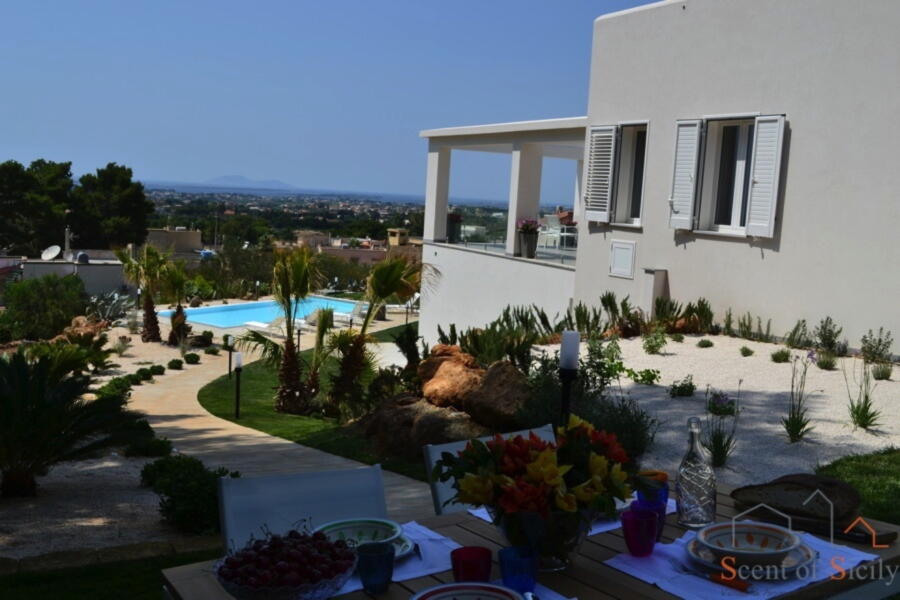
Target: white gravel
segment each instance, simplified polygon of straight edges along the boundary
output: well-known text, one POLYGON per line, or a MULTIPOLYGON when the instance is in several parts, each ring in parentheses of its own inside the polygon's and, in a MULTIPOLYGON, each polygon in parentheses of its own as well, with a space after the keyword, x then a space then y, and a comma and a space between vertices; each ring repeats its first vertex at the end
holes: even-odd
MULTIPOLYGON (((649 355, 643 350, 640 338, 619 341, 625 365, 636 370, 650 368, 660 370, 662 380, 655 386, 639 385, 623 379, 622 389, 662 422, 654 444, 642 460, 643 467, 663 469, 674 474, 686 449, 687 439, 686 421, 691 416, 705 417, 704 395, 707 384, 735 397, 741 380, 741 413, 738 425, 737 446, 726 466, 717 470, 718 481, 732 486, 763 482, 788 473, 811 472, 816 466, 850 454, 871 452, 891 445, 900 446, 900 369, 896 364, 890 381, 878 381, 874 391, 875 407, 883 413, 877 433, 853 429, 848 412, 848 396, 842 369, 846 370, 851 392, 856 393, 855 377, 859 377, 862 361, 856 358, 841 358, 835 371, 824 371, 811 364, 807 378, 808 405, 813 430, 801 442, 790 444, 780 421, 787 412, 791 380, 791 363, 772 363, 770 353, 784 346, 722 336, 706 336, 714 342, 714 347, 703 349, 695 345, 702 336, 686 336, 683 343, 669 341, 662 355, 649 355), (669 398, 668 389, 672 382, 691 374, 697 389, 693 398, 669 398), (744 345, 756 352, 745 358, 738 351, 744 345)), ((805 356, 807 352, 793 351, 794 355, 805 356)))

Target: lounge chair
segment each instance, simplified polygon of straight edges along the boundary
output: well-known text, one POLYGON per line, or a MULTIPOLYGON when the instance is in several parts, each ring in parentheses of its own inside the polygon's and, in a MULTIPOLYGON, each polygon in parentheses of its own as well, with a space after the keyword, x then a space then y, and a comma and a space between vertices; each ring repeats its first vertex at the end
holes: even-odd
POLYGON ((420 299, 420 293, 416 292, 407 302, 400 304, 387 304, 385 309, 389 312, 404 312, 408 310, 411 312, 417 311, 416 306, 420 299))
MULTIPOLYGON (((464 440, 437 445, 424 445, 423 450, 427 476, 431 490, 435 514, 440 515, 468 510, 471 506, 458 503, 444 504, 456 494, 451 481, 442 482, 433 478, 433 471, 435 463, 439 460, 443 452, 449 452, 454 453, 463 449, 469 441, 464 440)), ((504 437, 513 437, 517 435, 527 436, 531 432, 535 433, 540 439, 550 442, 555 442, 555 436, 552 425, 548 424, 532 430, 527 430, 504 434, 504 437)), ((493 435, 477 439, 484 441, 491 440, 493 435)))
POLYGON ((348 326, 353 323, 361 323, 365 315, 365 309, 368 307, 362 302, 356 304, 350 313, 340 312, 333 312, 333 320, 336 325, 346 325, 348 326))
POLYGON ((285 317, 278 317, 269 323, 250 321, 244 323, 244 327, 248 329, 270 334, 277 335, 284 337, 284 325, 285 317))

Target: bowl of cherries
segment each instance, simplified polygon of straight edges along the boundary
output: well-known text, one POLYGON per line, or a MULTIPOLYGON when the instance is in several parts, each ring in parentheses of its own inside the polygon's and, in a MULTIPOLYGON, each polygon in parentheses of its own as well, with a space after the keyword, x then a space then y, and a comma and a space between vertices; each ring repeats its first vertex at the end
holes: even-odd
POLYGON ((263 539, 252 540, 240 550, 229 554, 215 564, 214 569, 217 579, 226 591, 239 600, 323 600, 336 594, 351 576, 356 567, 357 556, 355 550, 342 540, 331 541, 322 533, 311 534, 292 530, 283 535, 267 533, 263 539))

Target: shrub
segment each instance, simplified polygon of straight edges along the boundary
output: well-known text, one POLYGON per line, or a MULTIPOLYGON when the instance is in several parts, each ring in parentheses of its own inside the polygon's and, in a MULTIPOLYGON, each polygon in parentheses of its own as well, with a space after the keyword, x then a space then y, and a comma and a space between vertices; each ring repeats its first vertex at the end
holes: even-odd
POLYGON ((631 378, 635 383, 646 385, 653 385, 659 381, 661 376, 659 370, 653 369, 645 369, 638 371, 634 371, 630 369, 628 371, 631 378))
POLYGON ((654 317, 666 330, 670 330, 674 327, 678 320, 682 318, 683 312, 683 306, 678 302, 668 297, 660 296, 654 300, 654 317))
POLYGON ((200 363, 200 356, 195 353, 186 353, 183 358, 185 363, 192 365, 200 363))
POLYGON ((107 321, 113 326, 118 325, 119 321, 126 316, 128 310, 132 303, 131 299, 127 295, 114 292, 109 292, 90 297, 87 304, 85 314, 91 319, 97 321, 107 321))
POLYGON ((215 356, 219 354, 219 348, 218 348, 214 346, 210 346, 204 349, 204 354, 211 355, 215 356))
POLYGON ((643 456, 652 445, 659 426, 658 420, 648 413, 634 400, 625 396, 615 398, 606 398, 585 409, 581 416, 592 423, 595 427, 599 426, 609 433, 614 433, 632 461, 636 461, 639 457, 643 456))
POLYGON ((757 329, 754 338, 759 341, 768 343, 772 341, 771 326, 771 318, 767 322, 765 331, 763 331, 762 326, 761 318, 757 317, 757 329))
POLYGON ((146 465, 141 472, 141 484, 150 487, 160 496, 160 512, 163 519, 182 532, 199 534, 219 532, 218 479, 222 477, 239 477, 241 473, 229 471, 223 468, 210 470, 198 459, 182 455, 172 455, 157 460, 146 465))
POLYGON ((752 315, 748 312, 743 316, 739 317, 738 322, 738 336, 745 339, 753 339, 753 324, 752 315))
POLYGON ((688 375, 681 380, 675 380, 669 389, 670 397, 689 397, 694 395, 696 387, 692 379, 692 375, 688 375))
POLYGON ((643 335, 642 344, 644 351, 649 354, 659 354, 660 352, 665 346, 667 342, 664 329, 661 327, 657 327, 650 332, 643 335))
POLYGON ((805 388, 807 373, 810 362, 809 358, 802 360, 796 357, 792 364, 792 373, 789 408, 787 416, 782 419, 782 423, 791 443, 795 443, 799 441, 814 428, 809 425, 811 420, 807 417, 806 396, 805 388))
POLYGON ((815 344, 817 349, 830 353, 833 355, 838 354, 838 349, 839 337, 843 329, 837 326, 830 316, 828 316, 821 320, 818 326, 814 330, 813 335, 815 344))
POLYGON ((872 378, 879 381, 884 380, 890 380, 892 372, 892 364, 887 362, 883 363, 878 363, 871 366, 872 378))
POLYGON ((849 353, 849 342, 845 339, 836 344, 835 349, 835 355, 841 357, 847 356, 849 353))
POLYGON ((785 344, 790 348, 801 349, 811 347, 814 343, 808 332, 807 323, 805 319, 799 319, 790 332, 787 333, 785 337, 785 344))
POLYGON ((128 349, 132 346, 130 336, 119 336, 116 341, 112 346, 112 350, 115 354, 119 356, 123 356, 128 349))
POLYGON ((890 362, 891 360, 892 335, 890 331, 885 332, 882 326, 875 335, 871 329, 861 337, 861 355, 864 361, 869 363, 890 362))
POLYGON ((158 365, 153 365, 149 367, 149 369, 152 375, 155 376, 163 375, 166 369, 164 366, 156 364, 158 365))
POLYGON ((210 344, 213 342, 214 336, 213 332, 209 330, 203 330, 200 334, 200 336, 204 339, 206 343, 210 344))
POLYGON ((739 383, 738 397, 734 399, 724 392, 708 386, 706 392, 706 408, 708 413, 720 416, 736 416, 739 411, 740 387, 739 383))
POLYGON ((137 386, 142 384, 143 380, 141 376, 136 373, 132 373, 125 376, 125 377, 132 386, 137 386))
POLYGON ((684 335, 680 333, 674 333, 670 335, 670 337, 673 342, 679 343, 683 343, 684 339, 684 335))
POLYGON ((778 350, 771 353, 771 360, 776 363, 784 363, 789 361, 791 357, 790 351, 786 347, 778 350))
POLYGON ((872 379, 868 367, 863 363, 862 373, 858 381, 858 387, 855 398, 851 392, 845 371, 843 372, 849 400, 848 409, 851 420, 855 428, 861 428, 867 431, 877 426, 880 422, 881 412, 875 408, 872 395, 875 387, 872 383, 872 379))
POLYGON ((51 274, 38 278, 28 279, 8 284, 4 293, 5 310, 0 315, 0 321, 9 329, 12 339, 46 339, 54 337, 70 324, 74 316, 84 315, 87 299, 82 281, 77 275, 58 276, 51 274))
POLYGON ((733 326, 733 316, 732 309, 728 308, 725 314, 723 326, 723 334, 734 337, 735 333, 733 326))
POLYGON ((130 457, 162 457, 169 456, 172 451, 172 442, 166 438, 151 437, 136 440, 127 445, 124 450, 124 455, 130 457))
POLYGON ((835 356, 829 352, 825 351, 820 351, 816 356, 815 362, 820 369, 830 371, 835 369, 837 361, 835 356))
POLYGON ((136 309, 128 312, 126 323, 126 326, 130 334, 137 334, 140 330, 140 324, 138 320, 137 313, 136 309))
POLYGON ((746 346, 742 346, 740 349, 740 354, 744 357, 748 357, 753 355, 754 351, 750 348, 746 346))
POLYGON ((171 359, 167 364, 168 370, 181 370, 183 367, 183 361, 179 359, 171 359))
POLYGON ((134 373, 143 381, 148 381, 153 378, 153 374, 149 368, 140 368, 134 373))
POLYGON ((710 303, 706 299, 701 297, 697 301, 694 312, 694 316, 696 317, 699 333, 708 333, 712 332, 714 325, 714 315, 710 303))
POLYGON ((705 338, 700 340, 699 340, 696 345, 701 348, 706 348, 713 347, 714 344, 712 340, 710 340, 705 338))
POLYGON ((131 384, 127 376, 120 377, 113 377, 95 391, 96 396, 115 395, 119 395, 127 398, 131 388, 131 384))
POLYGON ((732 417, 713 414, 707 416, 701 443, 710 453, 712 467, 725 467, 728 458, 734 451, 736 444, 736 431, 738 419, 736 415, 732 417))

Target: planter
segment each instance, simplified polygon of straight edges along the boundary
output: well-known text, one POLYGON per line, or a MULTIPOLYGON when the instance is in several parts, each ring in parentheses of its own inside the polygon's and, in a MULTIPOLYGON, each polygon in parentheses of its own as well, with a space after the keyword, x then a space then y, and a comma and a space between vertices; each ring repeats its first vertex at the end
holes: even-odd
POLYGON ((452 244, 461 242, 461 226, 462 216, 455 213, 449 213, 447 216, 447 227, 446 225, 447 242, 452 244))
POLYGON ((545 517, 535 512, 508 513, 502 514, 491 511, 494 518, 494 522, 512 546, 524 546, 532 548, 540 558, 540 571, 562 571, 569 565, 571 555, 584 540, 596 515, 593 511, 584 510, 573 512, 554 510, 545 517))
POLYGON ((517 233, 518 237, 519 255, 531 259, 535 258, 537 248, 538 236, 538 232, 520 232, 517 233))

